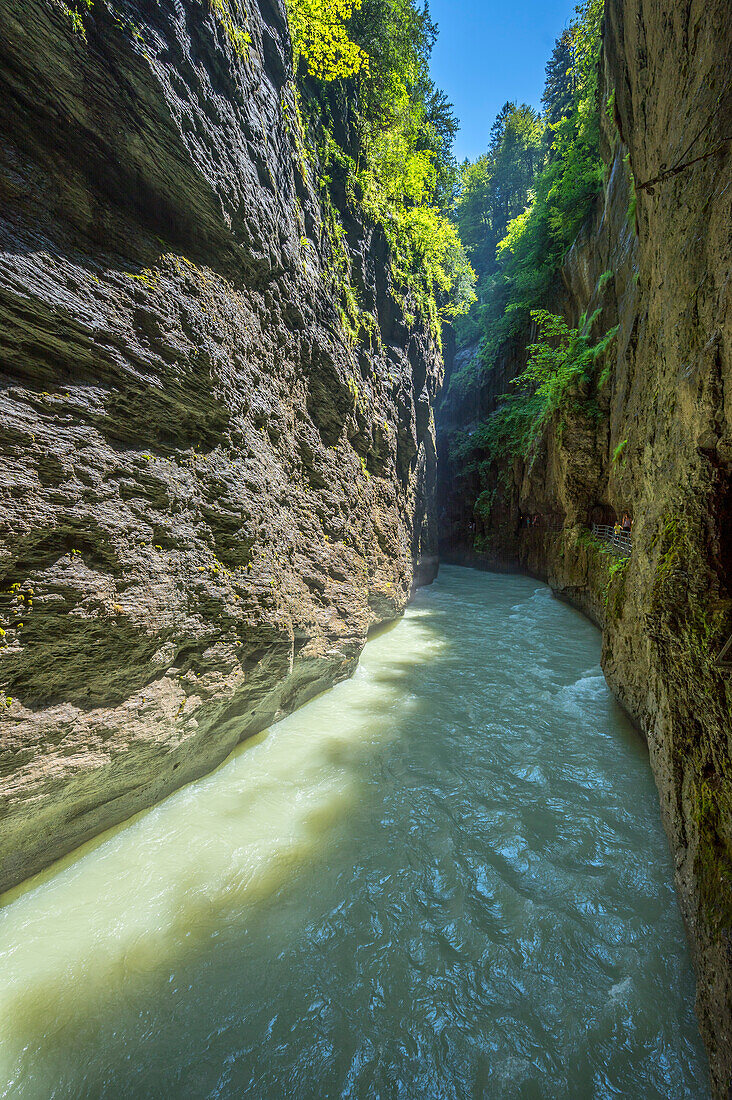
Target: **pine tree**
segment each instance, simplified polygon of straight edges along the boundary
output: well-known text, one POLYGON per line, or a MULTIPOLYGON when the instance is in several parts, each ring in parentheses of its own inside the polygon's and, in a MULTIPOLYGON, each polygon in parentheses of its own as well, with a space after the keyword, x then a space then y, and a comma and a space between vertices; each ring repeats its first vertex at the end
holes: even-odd
MULTIPOLYGON (((542 104, 544 108, 544 119, 548 126, 555 125, 573 109, 575 86, 575 73, 572 30, 567 28, 556 41, 552 54, 545 71, 546 75, 545 88, 542 98, 542 104)), ((551 131, 549 131, 549 140, 551 140, 551 131)))

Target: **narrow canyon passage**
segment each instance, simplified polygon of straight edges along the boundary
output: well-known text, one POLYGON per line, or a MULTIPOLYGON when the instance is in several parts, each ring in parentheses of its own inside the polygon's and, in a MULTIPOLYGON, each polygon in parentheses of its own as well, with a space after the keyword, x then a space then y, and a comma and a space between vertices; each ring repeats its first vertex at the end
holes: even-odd
POLYGON ((600 633, 536 581, 445 567, 433 587, 421 590, 402 621, 368 643, 355 677, 321 696, 240 750, 224 766, 13 892, 0 914, 0 1095, 45 1100, 49 1097, 418 1097, 423 1098, 708 1097, 704 1054, 693 1013, 693 980, 646 750, 607 690, 599 665, 600 633))

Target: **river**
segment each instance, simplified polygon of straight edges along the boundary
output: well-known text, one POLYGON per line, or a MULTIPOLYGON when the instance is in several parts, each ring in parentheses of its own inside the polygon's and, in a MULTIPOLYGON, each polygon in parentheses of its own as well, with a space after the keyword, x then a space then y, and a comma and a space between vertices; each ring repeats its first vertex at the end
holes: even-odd
POLYGON ((693 1013, 693 978, 645 746, 609 693, 600 669, 600 636, 591 624, 534 580, 443 567, 436 584, 419 592, 403 619, 368 643, 356 674, 241 748, 217 771, 86 847, 6 897, 0 913, 0 1096, 16 1098, 191 1098, 435 1100, 571 1100, 709 1097, 706 1062, 693 1013))

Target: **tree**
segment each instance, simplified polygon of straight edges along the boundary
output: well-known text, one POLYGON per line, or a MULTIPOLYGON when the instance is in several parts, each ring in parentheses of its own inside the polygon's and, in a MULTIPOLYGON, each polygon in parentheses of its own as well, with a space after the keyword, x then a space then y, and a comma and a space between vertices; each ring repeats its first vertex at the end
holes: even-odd
POLYGON ((409 309, 421 311, 439 332, 439 319, 465 312, 473 298, 474 275, 453 225, 445 217, 445 208, 454 201, 457 173, 452 148, 457 125, 450 103, 429 77, 429 59, 437 30, 421 0, 287 0, 299 65, 301 99, 321 149, 321 168, 338 172, 349 202, 358 202, 358 214, 380 223, 391 245, 394 270, 411 295, 409 309))
MULTIPOLYGON (((574 60, 572 45, 572 30, 566 29, 555 42, 553 52, 545 70, 545 86, 541 101, 544 108, 544 120, 548 126, 555 126, 561 118, 570 113, 576 89, 576 76, 573 68, 574 60)), ((547 136, 552 133, 548 129, 547 136)))
MULTIPOLYGON (((599 124, 598 67, 603 0, 586 0, 576 11, 574 20, 558 40, 548 67, 543 102, 545 113, 541 121, 528 109, 505 103, 494 125, 488 152, 474 164, 462 170, 463 185, 456 208, 456 219, 478 273, 478 305, 458 330, 458 340, 481 341, 482 368, 454 376, 451 384, 462 388, 482 384, 483 373, 491 369, 511 338, 524 338, 533 312, 546 305, 550 290, 566 252, 602 187, 602 167, 599 152, 599 124), (543 124, 547 137, 536 147, 543 124)), ((509 422, 525 425, 542 406, 542 393, 512 394, 509 422)), ((563 344, 558 331, 551 337, 563 344)))
POLYGON ((348 36, 347 25, 353 14, 361 5, 361 0, 287 0, 287 5, 296 63, 302 61, 310 75, 325 81, 341 80, 352 76, 368 68, 368 55, 348 36))
POLYGON ((519 106, 507 101, 497 116, 492 128, 489 150, 473 163, 467 162, 461 169, 458 197, 456 202, 455 217, 462 239, 485 289, 486 294, 490 293, 489 281, 497 269, 496 249, 499 242, 505 235, 510 221, 524 211, 541 157, 542 124, 539 114, 525 103, 519 106))

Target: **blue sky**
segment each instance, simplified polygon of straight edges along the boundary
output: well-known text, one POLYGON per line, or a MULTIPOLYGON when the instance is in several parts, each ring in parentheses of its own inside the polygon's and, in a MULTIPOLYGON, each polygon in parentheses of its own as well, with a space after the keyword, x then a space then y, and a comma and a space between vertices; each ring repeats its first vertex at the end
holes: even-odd
POLYGON ((539 107, 544 78, 544 68, 557 37, 571 17, 577 0, 480 0, 429 0, 431 18, 439 24, 440 34, 432 55, 432 77, 454 105, 461 127, 456 143, 456 157, 474 159, 486 149, 493 120, 503 103, 512 99, 539 107))

